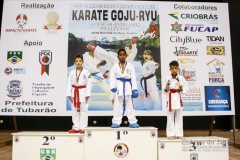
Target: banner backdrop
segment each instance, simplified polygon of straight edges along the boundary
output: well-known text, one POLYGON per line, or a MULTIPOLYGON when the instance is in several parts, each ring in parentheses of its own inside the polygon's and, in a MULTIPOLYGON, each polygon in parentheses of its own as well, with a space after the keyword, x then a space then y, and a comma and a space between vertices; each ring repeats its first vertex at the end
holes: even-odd
POLYGON ((66 97, 67 78, 70 71, 75 68, 73 61, 75 55, 79 54, 83 55, 84 67, 92 74, 92 90, 89 105, 89 116, 112 116, 114 94, 110 91, 109 82, 109 75, 112 65, 118 62, 117 55, 118 49, 124 48, 128 55, 127 60, 135 66, 139 95, 133 102, 137 116, 166 116, 166 95, 161 93, 164 88, 162 81, 170 74, 169 63, 173 60, 177 60, 180 65, 180 75, 184 76, 189 86, 188 92, 182 96, 184 115, 235 115, 234 104, 232 66, 228 10, 228 5, 224 3, 200 3, 133 1, 37 1, 27 0, 23 1, 11 0, 5 0, 3 10, 0 50, 0 68, 2 72, 1 77, 0 115, 53 116, 71 116, 71 103, 66 97), (94 56, 89 56, 89 51, 93 51, 94 56))

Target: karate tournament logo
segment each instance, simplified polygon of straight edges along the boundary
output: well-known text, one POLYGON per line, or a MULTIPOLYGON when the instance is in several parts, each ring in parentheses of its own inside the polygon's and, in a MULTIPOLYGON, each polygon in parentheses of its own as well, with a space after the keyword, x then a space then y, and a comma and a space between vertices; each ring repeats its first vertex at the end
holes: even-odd
POLYGON ((7 60, 13 64, 15 64, 21 61, 22 60, 22 56, 23 52, 21 51, 8 51, 7 54, 7 60))
POLYGON ((40 151, 40 160, 56 160, 56 149, 48 148, 41 148, 40 151))
POLYGON ((39 61, 41 65, 41 75, 46 72, 47 75, 49 75, 49 65, 51 64, 52 60, 52 52, 49 50, 43 50, 39 52, 39 61))
POLYGON ((123 143, 121 143, 117 144, 114 148, 114 153, 117 157, 122 158, 126 157, 128 154, 129 150, 127 145, 123 143))
POLYGON ((8 85, 7 88, 8 93, 7 96, 12 98, 15 99, 21 97, 22 95, 21 96, 22 90, 22 86, 21 81, 17 80, 11 80, 8 85))
POLYGON ((16 21, 19 26, 17 27, 22 29, 23 29, 23 28, 27 23, 28 18, 27 17, 25 14, 20 14, 16 17, 16 21))
POLYGON ((48 21, 47 25, 44 25, 44 29, 49 30, 54 30, 54 31, 59 29, 63 29, 61 27, 61 25, 57 24, 58 20, 59 20, 59 16, 57 12, 53 11, 51 11, 51 13, 50 11, 46 17, 47 22, 48 21))

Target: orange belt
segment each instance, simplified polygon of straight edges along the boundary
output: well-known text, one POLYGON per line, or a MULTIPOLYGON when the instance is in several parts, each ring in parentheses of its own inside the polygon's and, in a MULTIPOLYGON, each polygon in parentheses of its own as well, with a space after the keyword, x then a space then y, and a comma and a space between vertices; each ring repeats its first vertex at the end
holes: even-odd
POLYGON ((86 86, 85 85, 79 86, 72 85, 72 86, 74 89, 74 107, 77 107, 77 111, 80 112, 80 98, 79 89, 86 88, 86 86))
MULTIPOLYGON (((172 92, 173 93, 180 92, 180 90, 178 89, 170 89, 169 98, 169 109, 170 113, 172 110, 172 107, 171 100, 172 102, 171 97, 172 92)), ((182 106, 182 101, 181 96, 180 94, 180 103, 182 106)))

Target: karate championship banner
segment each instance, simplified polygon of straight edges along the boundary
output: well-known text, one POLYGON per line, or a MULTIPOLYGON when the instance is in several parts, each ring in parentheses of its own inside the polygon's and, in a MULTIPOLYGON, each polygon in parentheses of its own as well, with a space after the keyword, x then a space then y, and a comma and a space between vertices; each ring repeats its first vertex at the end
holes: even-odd
POLYGON ((114 94, 110 91, 109 82, 109 76, 112 65, 118 62, 117 55, 118 49, 124 48, 128 53, 127 61, 134 64, 139 94, 138 98, 132 99, 137 116, 166 116, 166 95, 161 93, 164 88, 162 81, 170 74, 169 63, 173 60, 177 60, 180 65, 179 74, 185 77, 189 87, 188 93, 182 95, 184 115, 235 115, 233 89, 231 52, 228 10, 228 5, 224 3, 201 3, 134 1, 39 1, 27 0, 23 1, 13 0, 5 0, 3 9, 0 50, 0 68, 2 72, 1 77, 0 115, 53 116, 71 116, 71 103, 66 96, 68 74, 75 68, 73 60, 75 55, 79 54, 83 55, 84 62, 83 66, 92 74, 92 85, 91 98, 89 104, 89 116, 112 116, 114 94), (91 50, 94 54, 94 58, 88 58, 91 50), (151 58, 147 63, 146 52, 151 58), (151 73, 149 77, 144 79, 148 74, 151 73))

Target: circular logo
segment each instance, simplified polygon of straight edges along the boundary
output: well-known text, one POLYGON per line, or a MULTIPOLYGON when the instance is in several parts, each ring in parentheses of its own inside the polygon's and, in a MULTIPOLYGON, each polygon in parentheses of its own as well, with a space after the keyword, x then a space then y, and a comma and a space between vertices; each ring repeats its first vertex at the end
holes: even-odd
POLYGON ((117 157, 122 158, 126 157, 128 154, 129 150, 127 145, 123 143, 121 143, 117 144, 114 148, 114 153, 117 157))
POLYGON ((12 68, 8 67, 5 69, 5 74, 8 75, 12 74, 12 68))

